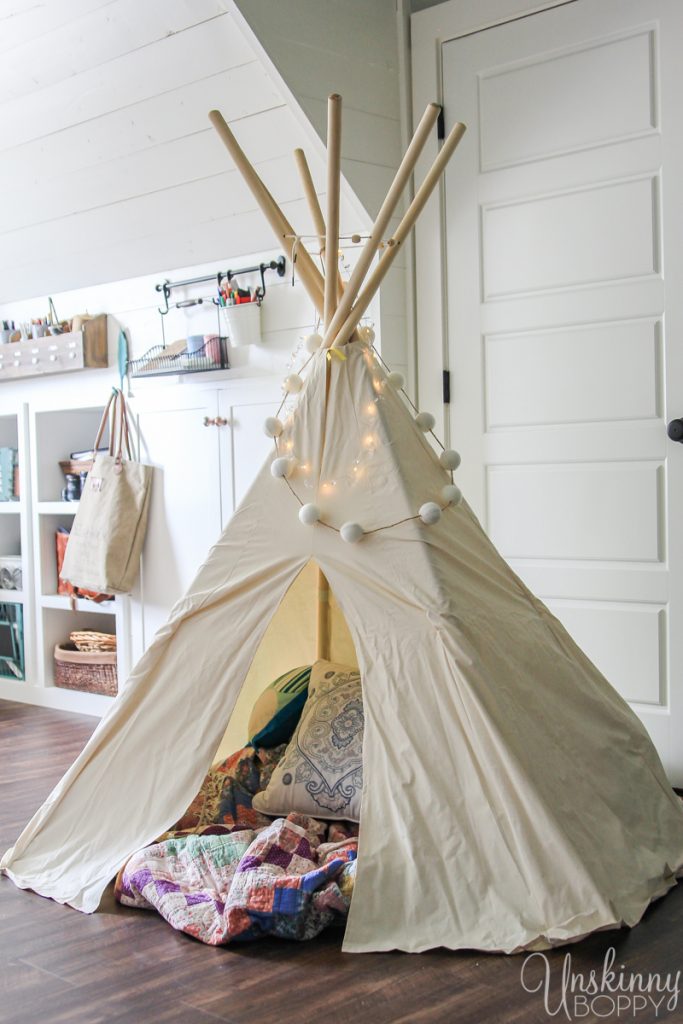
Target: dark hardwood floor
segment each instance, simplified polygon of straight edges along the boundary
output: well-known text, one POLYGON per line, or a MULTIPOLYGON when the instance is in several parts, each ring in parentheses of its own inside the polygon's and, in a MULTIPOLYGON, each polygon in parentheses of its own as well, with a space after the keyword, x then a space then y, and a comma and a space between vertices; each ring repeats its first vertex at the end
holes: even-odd
MULTIPOLYGON (((563 1012, 549 1018, 540 992, 526 993, 519 980, 524 958, 438 951, 417 955, 395 954, 343 955, 340 931, 330 931, 313 941, 300 944, 274 940, 210 949, 173 930, 158 915, 119 907, 109 891, 100 912, 87 916, 17 888, 4 876, 0 878, 0 1020, 5 1024, 91 1024, 114 1021, 135 1024, 225 1022, 240 1024, 323 1021, 327 1024, 425 1024, 435 1022, 530 1024, 568 1019, 563 1012)), ((0 850, 7 848, 85 743, 96 723, 90 719, 0 700, 0 850)), ((616 947, 616 967, 624 963, 626 971, 675 973, 683 968, 683 884, 652 907, 636 929, 603 933, 549 955, 556 1009, 563 958, 570 950, 574 972, 601 968, 608 947, 616 947)), ((675 1006, 613 1012, 604 1000, 575 1018, 585 1024, 601 1021, 683 1021, 683 998, 675 1006)))

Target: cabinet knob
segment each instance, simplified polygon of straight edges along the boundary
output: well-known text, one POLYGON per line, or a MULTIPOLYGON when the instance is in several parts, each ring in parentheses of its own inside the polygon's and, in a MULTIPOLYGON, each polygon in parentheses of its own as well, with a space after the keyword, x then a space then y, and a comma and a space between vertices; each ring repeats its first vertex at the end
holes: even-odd
POLYGON ((207 416, 205 416, 203 422, 205 427, 212 426, 210 425, 215 425, 215 421, 214 419, 207 416))
POLYGON ((225 426, 228 424, 228 420, 219 416, 214 421, 216 426, 220 427, 225 426))

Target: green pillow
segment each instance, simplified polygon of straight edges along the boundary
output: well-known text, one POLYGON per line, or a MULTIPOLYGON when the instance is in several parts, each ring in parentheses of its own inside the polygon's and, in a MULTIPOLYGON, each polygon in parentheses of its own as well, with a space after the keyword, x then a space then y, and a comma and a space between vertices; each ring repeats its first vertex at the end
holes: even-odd
POLYGON ((289 741, 299 721, 307 697, 312 665, 307 665, 291 670, 279 677, 264 690, 255 703, 250 716, 248 728, 250 745, 269 748, 289 741))

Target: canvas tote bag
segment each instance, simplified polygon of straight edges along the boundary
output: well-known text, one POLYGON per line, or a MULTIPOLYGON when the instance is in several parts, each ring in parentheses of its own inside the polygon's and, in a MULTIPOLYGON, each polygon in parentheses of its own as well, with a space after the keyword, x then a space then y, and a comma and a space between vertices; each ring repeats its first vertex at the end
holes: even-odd
POLYGON ((109 453, 97 453, 93 466, 88 474, 70 535, 62 568, 62 577, 75 586, 106 593, 129 594, 136 579, 146 530, 153 468, 132 460, 129 423, 124 396, 120 389, 114 388, 105 409, 94 446, 96 453, 108 421, 111 416, 109 453))

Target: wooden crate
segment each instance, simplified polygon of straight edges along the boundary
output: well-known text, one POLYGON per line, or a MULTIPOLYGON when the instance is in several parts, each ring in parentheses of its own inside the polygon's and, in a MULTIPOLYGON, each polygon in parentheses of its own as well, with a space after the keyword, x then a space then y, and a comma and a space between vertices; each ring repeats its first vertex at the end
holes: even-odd
POLYGON ((103 368, 108 366, 107 314, 102 314, 85 322, 81 331, 46 337, 41 339, 0 345, 0 381, 70 372, 90 368, 103 368))

